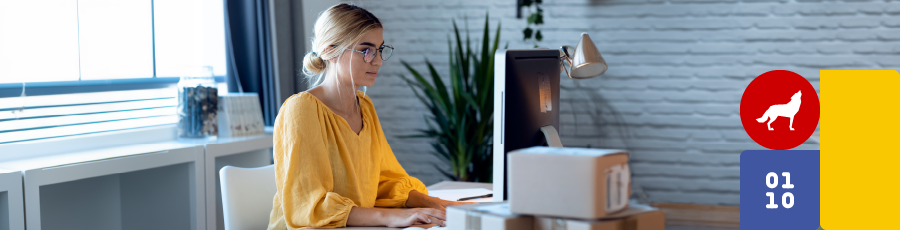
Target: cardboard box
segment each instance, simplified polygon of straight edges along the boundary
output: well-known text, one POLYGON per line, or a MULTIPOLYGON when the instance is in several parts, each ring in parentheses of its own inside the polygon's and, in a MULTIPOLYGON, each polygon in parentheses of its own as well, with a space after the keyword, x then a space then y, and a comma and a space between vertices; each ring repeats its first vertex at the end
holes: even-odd
POLYGON ((514 151, 508 154, 509 202, 512 213, 580 219, 599 219, 623 210, 627 208, 630 195, 630 173, 628 165, 628 152, 623 150, 615 150, 572 148, 533 147, 514 151))
POLYGON ((565 219, 550 217, 534 217, 534 230, 665 230, 665 214, 660 210, 647 206, 633 205, 626 210, 617 214, 604 219, 594 220, 565 219))
POLYGON ((454 206, 447 207, 446 215, 447 219, 447 230, 532 230, 533 218, 534 217, 514 214, 509 211, 508 203, 488 203, 454 206))

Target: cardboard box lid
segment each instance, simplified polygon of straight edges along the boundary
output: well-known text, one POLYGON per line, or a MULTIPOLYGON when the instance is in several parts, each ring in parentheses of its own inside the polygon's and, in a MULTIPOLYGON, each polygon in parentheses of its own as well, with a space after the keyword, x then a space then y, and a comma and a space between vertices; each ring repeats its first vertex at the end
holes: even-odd
POLYGON ((567 219, 552 217, 535 217, 534 227, 538 230, 555 230, 559 229, 572 230, 665 230, 665 215, 661 210, 655 209, 641 209, 639 210, 628 210, 631 212, 623 212, 620 214, 629 214, 626 216, 618 216, 618 218, 607 218, 596 220, 567 219))
POLYGON ((469 230, 473 229, 484 230, 502 229, 519 230, 531 230, 533 222, 532 216, 515 214, 509 211, 508 203, 502 202, 496 202, 492 203, 486 203, 455 206, 451 206, 447 207, 447 230, 469 230))

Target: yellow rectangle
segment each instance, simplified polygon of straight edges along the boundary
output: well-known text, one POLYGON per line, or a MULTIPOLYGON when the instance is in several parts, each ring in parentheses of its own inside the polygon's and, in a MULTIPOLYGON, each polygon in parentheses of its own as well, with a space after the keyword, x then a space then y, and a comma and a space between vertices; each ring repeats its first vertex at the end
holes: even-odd
POLYGON ((821 221, 823 229, 879 229, 892 228, 897 225, 900 201, 897 197, 900 191, 900 145, 900 100, 900 74, 893 70, 822 70, 820 74, 821 100, 821 120, 820 124, 821 140, 821 221))

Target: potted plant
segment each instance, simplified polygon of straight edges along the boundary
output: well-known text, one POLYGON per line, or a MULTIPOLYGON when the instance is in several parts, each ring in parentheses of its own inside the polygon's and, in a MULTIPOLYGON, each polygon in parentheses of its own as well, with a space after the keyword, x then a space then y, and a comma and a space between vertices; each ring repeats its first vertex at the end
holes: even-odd
POLYGON ((498 47, 500 27, 499 23, 493 42, 490 44, 488 16, 486 16, 480 53, 472 49, 468 33, 466 33, 465 45, 460 37, 460 32, 454 20, 455 43, 448 37, 449 58, 450 62, 449 88, 444 82, 430 61, 425 60, 431 80, 427 80, 421 73, 404 61, 400 61, 410 72, 413 78, 402 76, 420 101, 425 104, 429 111, 425 117, 428 128, 417 130, 419 134, 405 137, 426 138, 432 139, 433 153, 450 165, 452 173, 440 171, 445 175, 458 181, 490 182, 492 174, 493 100, 494 54, 498 47))

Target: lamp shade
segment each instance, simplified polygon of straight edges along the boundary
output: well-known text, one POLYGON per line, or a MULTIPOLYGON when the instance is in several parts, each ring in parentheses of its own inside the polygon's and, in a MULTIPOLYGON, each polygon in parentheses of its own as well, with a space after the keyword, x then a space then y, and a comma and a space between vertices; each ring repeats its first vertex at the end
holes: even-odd
POLYGON ((564 46, 560 49, 562 54, 561 55, 570 66, 571 70, 566 69, 569 78, 583 79, 596 77, 602 75, 609 68, 599 51, 587 33, 582 33, 582 36, 577 45, 573 50, 570 46, 564 46))

